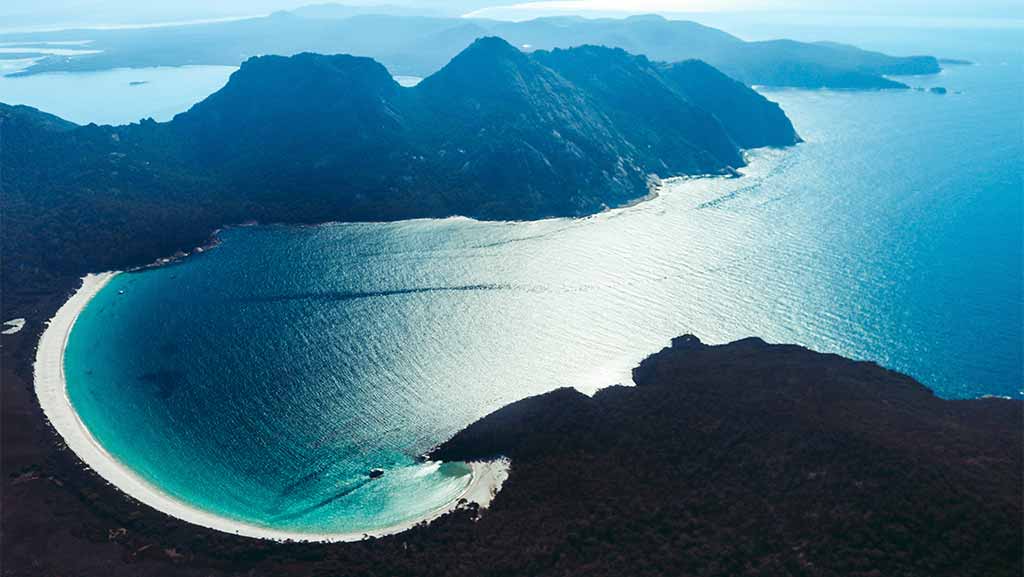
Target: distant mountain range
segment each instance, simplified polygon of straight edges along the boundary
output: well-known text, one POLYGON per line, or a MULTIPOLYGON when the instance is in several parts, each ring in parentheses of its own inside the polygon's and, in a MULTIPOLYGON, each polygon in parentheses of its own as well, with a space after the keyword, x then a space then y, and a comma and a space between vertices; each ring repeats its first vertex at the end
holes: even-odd
POLYGON ((660 61, 703 60, 748 85, 851 89, 907 88, 885 75, 931 74, 940 71, 939 62, 932 56, 896 57, 835 43, 810 43, 785 40, 746 42, 722 31, 688 21, 669 20, 655 15, 615 19, 590 19, 575 17, 542 18, 520 22, 400 15, 393 8, 381 7, 382 14, 365 14, 365 8, 323 5, 246 20, 143 29, 85 30, 0 35, 0 42, 24 43, 46 41, 91 40, 90 48, 101 53, 75 56, 51 56, 41 60, 21 74, 44 72, 194 64, 236 65, 249 57, 266 54, 292 55, 303 52, 363 54, 377 59, 396 75, 425 76, 434 73, 476 37, 497 35, 525 50, 564 48, 587 44, 616 47, 660 61))
POLYGON ((592 214, 648 195, 651 176, 727 173, 743 164, 743 148, 792 145, 800 140, 782 109, 759 94, 702 62, 659 63, 615 49, 594 46, 525 53, 496 36, 478 39, 435 74, 410 89, 397 84, 385 67, 372 59, 345 55, 262 56, 247 60, 222 89, 165 124, 148 121, 124 126, 77 126, 31 108, 0 106, 6 287, 30 285, 42 274, 80 275, 86 271, 140 265, 201 243, 220 225, 251 220, 279 222, 370 221, 461 215, 487 219, 529 219, 592 214))

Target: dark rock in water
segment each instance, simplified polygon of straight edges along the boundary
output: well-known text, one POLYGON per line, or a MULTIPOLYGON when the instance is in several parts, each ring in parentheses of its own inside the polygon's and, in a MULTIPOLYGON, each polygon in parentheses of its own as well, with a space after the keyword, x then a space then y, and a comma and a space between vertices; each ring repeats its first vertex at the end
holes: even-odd
POLYGON ((928 91, 934 94, 943 95, 947 94, 947 90, 945 87, 938 86, 934 87, 931 87, 928 91))
POLYGON ((138 377, 139 381, 147 385, 154 387, 159 397, 164 398, 168 398, 174 394, 180 388, 187 383, 186 373, 179 370, 170 369, 168 370, 159 370, 142 374, 138 377))
POLYGON ((385 472, 383 469, 375 468, 370 470, 368 474, 369 478, 374 479, 379 478, 383 476, 385 472))

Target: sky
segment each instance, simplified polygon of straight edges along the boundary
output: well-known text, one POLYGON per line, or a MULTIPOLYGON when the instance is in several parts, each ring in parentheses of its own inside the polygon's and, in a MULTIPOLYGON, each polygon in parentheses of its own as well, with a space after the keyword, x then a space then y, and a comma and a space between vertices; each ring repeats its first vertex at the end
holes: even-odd
MULTIPOLYGON (((495 0, 346 0, 349 5, 396 4, 408 6, 410 13, 427 13, 437 15, 467 15, 505 19, 521 19, 547 15, 575 14, 593 16, 617 16, 630 13, 697 14, 703 13, 793 15, 822 19, 849 20, 863 23, 900 21, 911 22, 995 24, 1024 19, 1024 2, 1019 0, 863 0, 844 2, 816 0, 544 0, 523 2, 495 0)), ((323 0, 1 0, 0 19, 3 28, 22 27, 56 27, 74 25, 107 25, 186 21, 267 14, 274 11, 290 9, 323 0)))
POLYGON ((492 13, 515 10, 539 10, 573 12, 643 12, 682 13, 754 11, 759 12, 802 12, 824 14, 866 14, 943 17, 996 17, 1024 12, 1020 7, 1020 3, 1001 0, 975 0, 971 2, 960 0, 861 0, 854 2, 829 2, 804 0, 558 0, 545 0, 513 4, 477 11, 484 13, 492 13))

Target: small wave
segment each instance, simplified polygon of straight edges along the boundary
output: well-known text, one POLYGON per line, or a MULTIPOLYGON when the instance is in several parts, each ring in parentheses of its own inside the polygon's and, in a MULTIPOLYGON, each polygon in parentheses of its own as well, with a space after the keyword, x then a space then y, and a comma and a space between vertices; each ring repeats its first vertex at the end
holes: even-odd
POLYGON ((541 233, 510 238, 488 243, 474 245, 463 247, 458 247, 470 250, 494 248, 522 242, 536 241, 545 239, 576 227, 574 220, 572 224, 541 233))
POLYGON ((335 291, 327 292, 311 292, 282 295, 255 296, 230 299, 234 302, 259 303, 266 303, 308 300, 333 301, 343 301, 426 293, 447 292, 495 291, 506 290, 514 290, 514 286, 499 284, 478 284, 446 287, 423 287, 387 290, 358 292, 335 291))
POLYGON ((296 519, 302 517, 326 506, 351 494, 373 480, 368 478, 347 487, 340 491, 318 502, 295 511, 280 515, 274 517, 270 522, 274 523, 296 519))
POLYGON ((305 487, 316 483, 331 467, 334 464, 326 460, 317 467, 311 469, 309 473, 297 479, 288 485, 282 488, 280 492, 281 497, 287 497, 297 493, 305 487))
POLYGON ((696 209, 700 210, 712 208, 716 208, 726 203, 753 191, 757 191, 761 183, 755 183, 750 185, 739 188, 711 200, 701 203, 696 206, 696 209))

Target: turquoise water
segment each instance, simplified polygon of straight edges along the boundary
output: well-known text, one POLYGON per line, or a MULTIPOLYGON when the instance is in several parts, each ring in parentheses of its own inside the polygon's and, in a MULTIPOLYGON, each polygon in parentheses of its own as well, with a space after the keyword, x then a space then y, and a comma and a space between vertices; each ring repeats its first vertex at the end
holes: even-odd
POLYGON ((681 333, 692 332, 713 343, 754 335, 878 362, 916 377, 944 397, 1022 396, 1022 173, 1024 169, 1020 66, 995 60, 910 82, 950 88, 946 97, 920 92, 883 93, 773 92, 807 142, 787 151, 757 151, 744 178, 691 180, 670 184, 655 201, 589 218, 489 224, 460 218, 380 224, 338 224, 315 227, 266 226, 226 230, 222 246, 173 266, 116 277, 84 311, 71 336, 66 358, 70 397, 87 425, 110 452, 180 499, 234 518, 299 531, 360 530, 383 526, 440 506, 466 483, 465 468, 418 464, 415 457, 482 415, 519 398, 567 385, 589 390, 628 380, 631 367, 681 333), (388 470, 383 479, 368 483, 365 472, 376 466, 388 470))

